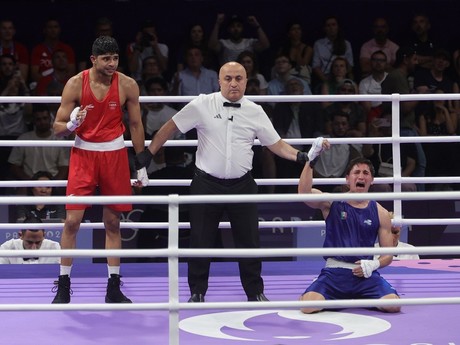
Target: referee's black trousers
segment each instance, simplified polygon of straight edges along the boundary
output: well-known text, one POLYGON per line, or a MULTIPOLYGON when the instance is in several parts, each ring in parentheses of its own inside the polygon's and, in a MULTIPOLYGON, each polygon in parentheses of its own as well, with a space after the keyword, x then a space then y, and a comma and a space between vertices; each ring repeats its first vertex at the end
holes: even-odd
MULTIPOLYGON (((191 237, 190 248, 214 248, 219 231, 219 225, 225 211, 230 221, 235 248, 260 248, 257 203, 207 203, 205 204, 194 204, 190 206, 191 237)), ((192 181, 190 190, 191 194, 257 194, 258 187, 250 173, 238 179, 226 180, 221 180, 208 175, 202 171, 197 170, 192 181)), ((263 293, 264 287, 261 272, 261 260, 257 258, 238 258, 241 283, 248 297, 263 293)), ((208 283, 211 258, 188 258, 188 281, 191 293, 205 295, 208 288, 208 283)))

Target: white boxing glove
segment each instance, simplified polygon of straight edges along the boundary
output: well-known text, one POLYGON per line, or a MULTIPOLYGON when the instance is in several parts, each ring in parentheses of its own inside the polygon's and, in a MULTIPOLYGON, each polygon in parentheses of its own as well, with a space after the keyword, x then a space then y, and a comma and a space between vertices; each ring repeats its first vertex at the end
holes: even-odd
POLYGON ((323 137, 317 137, 312 144, 312 145, 308 153, 308 157, 310 162, 311 162, 319 156, 323 150, 323 141, 324 141, 323 137))
POLYGON ((80 126, 84 119, 84 116, 86 116, 86 111, 83 111, 83 117, 79 119, 77 116, 79 111, 80 111, 80 107, 77 107, 71 112, 70 116, 70 120, 71 121, 67 122, 67 129, 72 132, 78 127, 80 126))
POLYGON ((380 263, 379 260, 361 260, 360 263, 361 261, 360 265, 363 271, 363 274, 365 278, 369 278, 372 274, 372 272, 376 270, 380 267, 380 263))
POLYGON ((137 180, 142 183, 141 184, 143 187, 148 186, 149 182, 149 179, 146 168, 144 167, 138 170, 137 171, 137 180))

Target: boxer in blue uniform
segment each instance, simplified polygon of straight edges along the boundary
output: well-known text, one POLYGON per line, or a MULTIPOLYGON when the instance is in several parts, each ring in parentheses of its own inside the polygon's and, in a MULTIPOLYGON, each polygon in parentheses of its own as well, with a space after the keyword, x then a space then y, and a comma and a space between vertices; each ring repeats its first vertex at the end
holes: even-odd
MULTIPOLYGON (((377 269, 385 267, 392 262, 392 255, 381 255, 377 260, 373 260, 373 255, 363 255, 347 256, 337 255, 325 257, 326 263, 319 276, 306 290, 300 299, 306 301, 345 299, 395 299, 399 297, 395 289, 378 273, 377 269)), ((324 248, 363 247, 373 247, 377 238, 381 247, 392 247, 391 220, 389 212, 375 201, 367 200, 363 196, 363 200, 305 202, 309 207, 321 210, 326 223, 326 235, 324 243, 324 248)), ((346 172, 346 181, 350 193, 367 193, 374 179, 374 171, 372 163, 368 160, 363 158, 358 158, 350 162, 346 172)), ((298 190, 301 194, 305 193, 322 194, 320 190, 312 188, 313 163, 307 162, 300 177, 298 190)), ((400 306, 387 306, 378 308, 386 312, 400 312, 400 306)), ((313 313, 321 310, 321 308, 312 308, 301 308, 302 313, 313 313)))

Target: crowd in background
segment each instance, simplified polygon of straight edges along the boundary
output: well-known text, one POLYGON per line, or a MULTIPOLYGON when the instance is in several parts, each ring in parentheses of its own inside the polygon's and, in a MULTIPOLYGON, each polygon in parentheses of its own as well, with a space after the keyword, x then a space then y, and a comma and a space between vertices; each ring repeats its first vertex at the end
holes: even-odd
MULTIPOLYGON (((151 20, 141 20, 137 33, 127 45, 120 41, 120 72, 135 78, 143 96, 185 95, 190 96, 218 91, 218 72, 221 65, 230 60, 241 62, 248 74, 247 95, 371 94, 390 93, 458 93, 460 80, 460 49, 452 49, 435 37, 429 15, 415 11, 407 20, 409 30, 402 41, 392 35, 388 19, 376 13, 371 26, 361 28, 368 33, 368 41, 356 42, 343 28, 340 17, 330 15, 323 18, 320 37, 312 40, 302 20, 292 19, 286 27, 278 28, 280 39, 274 39, 266 32, 273 32, 273 25, 254 15, 245 16, 217 12, 211 30, 198 21, 182 33, 183 41, 166 41, 159 35, 166 30, 151 20)), ((90 66, 91 42, 99 35, 113 35, 123 25, 104 16, 94 21, 94 37, 84 37, 88 47, 81 48, 63 40, 60 17, 43 19, 42 41, 35 44, 16 41, 17 26, 25 25, 3 16, 0 20, 0 96, 60 96, 64 85, 70 77, 90 66)), ((391 109, 378 102, 282 102, 278 103, 261 103, 282 138, 288 138, 386 136, 391 134, 391 109)), ((68 148, 20 147, 0 147, 1 179, 28 180, 40 171, 50 172, 52 179, 66 179, 69 153, 68 148)), ((58 104, 0 103, 0 140, 57 140, 52 131, 52 123, 58 104)), ((460 104, 456 101, 425 101, 402 104, 401 135, 459 135, 460 104)), ((401 151, 402 176, 459 176, 460 168, 454 159, 458 147, 457 143, 441 144, 403 144, 401 151)), ((373 161, 379 176, 392 176, 392 160, 391 145, 372 145, 340 144, 322 156, 315 169, 316 177, 342 177, 348 162, 357 156, 365 156, 373 161)), ((262 147, 256 147, 253 174, 257 177, 297 178, 301 174, 298 166, 279 161, 262 147)), ((142 103, 144 128, 148 139, 184 105, 182 103, 142 103)), ((161 151, 147 170, 151 176, 170 166, 188 167, 194 159, 193 149, 184 148, 182 152, 161 151)), ((405 185, 404 191, 459 189, 455 184, 405 185)), ((266 192, 296 192, 296 186, 265 186, 262 190, 266 192)), ((389 191, 392 187, 379 185, 376 190, 389 191)), ((194 138, 193 132, 175 139, 194 138)), ((14 193, 24 194, 25 190, 17 189, 14 193)), ((335 192, 336 186, 325 186, 335 192)))

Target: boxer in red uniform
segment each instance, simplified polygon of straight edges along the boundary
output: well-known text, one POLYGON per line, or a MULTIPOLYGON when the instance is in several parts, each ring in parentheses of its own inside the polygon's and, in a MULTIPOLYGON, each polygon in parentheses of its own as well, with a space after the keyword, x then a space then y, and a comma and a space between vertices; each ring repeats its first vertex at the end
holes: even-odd
MULTIPOLYGON (((71 153, 68 181, 66 195, 71 196, 88 196, 94 194, 96 187, 99 187, 101 195, 132 195, 127 149, 124 145, 123 134, 125 130, 122 109, 124 105, 128 111, 129 128, 135 152, 139 154, 144 148, 144 131, 141 119, 138 84, 133 79, 117 71, 119 60, 119 49, 116 40, 107 36, 102 36, 94 40, 91 57, 92 67, 79 73, 70 79, 63 90, 61 104, 56 116, 54 131, 59 137, 75 133, 75 143, 71 153)), ((120 218, 121 212, 132 210, 131 204, 115 204, 103 206, 103 220, 106 231, 106 249, 121 249, 120 218)), ((87 205, 66 204, 67 214, 61 240, 61 249, 74 249, 76 245, 76 237, 87 205)), ((120 258, 107 258, 109 276, 105 303, 132 303, 120 290, 120 258)), ((69 303, 71 291, 70 286, 70 276, 73 258, 61 258, 60 274, 53 290, 57 293, 52 303, 69 303)), ((149 183, 145 168, 137 170, 136 186, 145 186, 149 183)))

